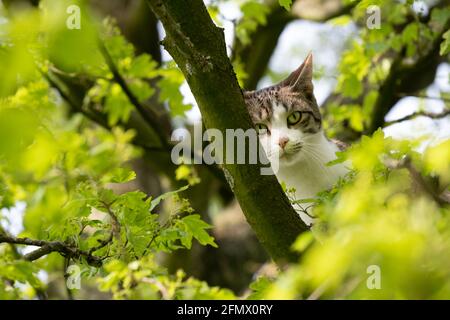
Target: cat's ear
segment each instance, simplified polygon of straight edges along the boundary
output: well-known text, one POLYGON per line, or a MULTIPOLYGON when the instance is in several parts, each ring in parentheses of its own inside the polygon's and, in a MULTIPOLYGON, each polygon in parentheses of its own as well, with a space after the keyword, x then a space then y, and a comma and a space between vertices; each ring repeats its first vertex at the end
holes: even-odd
POLYGON ((313 57, 311 52, 310 52, 300 67, 290 74, 286 79, 278 84, 284 87, 288 87, 295 91, 300 91, 306 94, 311 95, 313 94, 313 85, 312 81, 313 69, 313 57))
POLYGON ((255 91, 247 91, 243 90, 243 96, 245 101, 249 100, 255 97, 255 91))

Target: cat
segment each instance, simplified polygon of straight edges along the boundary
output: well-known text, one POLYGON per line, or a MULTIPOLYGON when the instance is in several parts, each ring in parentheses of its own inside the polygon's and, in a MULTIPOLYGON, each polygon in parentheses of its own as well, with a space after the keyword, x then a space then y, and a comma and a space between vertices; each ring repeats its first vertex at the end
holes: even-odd
MULTIPOLYGON (((321 114, 314 95, 312 79, 313 69, 313 58, 311 52, 299 68, 290 74, 286 79, 275 85, 255 91, 245 91, 244 96, 247 108, 258 134, 260 142, 270 162, 278 161, 276 176, 279 181, 285 184, 288 189, 295 188, 295 199, 312 199, 319 192, 330 188, 337 180, 348 172, 347 164, 342 163, 327 167, 328 162, 336 159, 336 152, 342 149, 342 145, 327 139, 323 130, 321 114)), ((309 227, 315 220, 311 215, 311 202, 307 202, 300 205, 294 206, 302 219, 309 227)))

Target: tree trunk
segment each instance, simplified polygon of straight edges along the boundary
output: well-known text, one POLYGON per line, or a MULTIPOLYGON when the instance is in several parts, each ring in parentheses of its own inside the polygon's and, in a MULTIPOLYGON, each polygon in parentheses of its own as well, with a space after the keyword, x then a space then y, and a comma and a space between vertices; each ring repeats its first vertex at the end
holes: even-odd
MULTIPOLYGON (((215 26, 201 0, 173 0, 169 1, 155 0, 148 0, 152 9, 164 26, 167 36, 164 42, 164 46, 170 53, 184 74, 200 109, 206 127, 219 129, 225 135, 225 129, 241 129, 246 130, 252 127, 251 121, 245 106, 243 96, 230 62, 227 56, 223 30, 215 26)), ((259 240, 274 260, 280 263, 296 260, 297 256, 291 249, 291 245, 298 235, 308 229, 291 206, 275 177, 267 175, 261 175, 261 164, 225 164, 224 169, 247 220, 255 232, 259 240)))

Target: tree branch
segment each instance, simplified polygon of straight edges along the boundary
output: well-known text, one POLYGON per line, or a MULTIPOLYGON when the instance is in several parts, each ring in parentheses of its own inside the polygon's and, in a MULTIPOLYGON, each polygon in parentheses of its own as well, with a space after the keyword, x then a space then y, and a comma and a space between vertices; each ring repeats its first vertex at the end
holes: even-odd
POLYGON ((113 75, 114 80, 121 88, 125 94, 141 116, 148 124, 153 130, 158 137, 162 146, 165 148, 170 150, 170 146, 166 137, 163 129, 158 121, 158 116, 152 109, 144 107, 140 102, 138 98, 134 95, 125 80, 120 73, 114 63, 108 51, 103 42, 99 41, 99 48, 109 69, 113 75))
MULTIPOLYGON (((198 103, 206 128, 217 128, 225 135, 226 129, 241 129, 246 130, 252 127, 250 118, 247 112, 243 96, 230 62, 227 56, 223 30, 214 25, 202 0, 174 0, 170 1, 154 0, 147 0, 150 6, 163 25, 167 35, 164 44, 182 71, 198 103)), ((230 177, 230 184, 234 187, 234 192, 249 223, 255 232, 259 240, 276 262, 281 263, 290 260, 297 260, 297 255, 291 251, 291 246, 299 234, 309 229, 294 210, 274 176, 261 175, 261 164, 224 164, 225 175, 230 177)))
POLYGON ((434 188, 432 183, 424 176, 420 172, 413 164, 409 157, 406 157, 400 160, 389 159, 385 161, 386 166, 391 169, 407 169, 415 186, 419 187, 422 191, 429 195, 439 206, 448 205, 450 204, 450 202, 447 198, 447 195, 445 191, 441 194, 436 188, 434 188))
MULTIPOLYGON (((353 104, 362 105, 365 97, 370 90, 376 90, 379 94, 374 104, 372 113, 369 118, 369 124, 363 134, 369 135, 385 124, 385 116, 401 97, 400 93, 411 95, 425 88, 434 81, 437 67, 445 58, 439 55, 439 49, 443 34, 450 26, 450 19, 447 19, 442 29, 435 34, 426 49, 418 51, 414 58, 406 57, 406 47, 398 52, 389 49, 383 56, 378 57, 374 64, 384 58, 388 58, 392 61, 390 69, 385 79, 377 86, 369 85, 368 77, 362 81, 364 88, 362 95, 357 98, 349 98, 335 92, 330 95, 321 106, 324 111, 325 119, 332 114, 327 112, 327 108, 332 105, 353 104)), ((346 120, 336 136, 345 141, 352 141, 356 140, 361 136, 361 132, 357 132, 351 129, 346 120)), ((414 20, 414 16, 408 16, 406 22, 396 27, 395 32, 400 35, 405 27, 414 20)), ((431 7, 429 16, 422 18, 424 22, 429 21, 432 11, 446 4, 446 0, 443 0, 431 7)))
POLYGON ((386 115, 399 99, 398 93, 416 92, 432 83, 435 77, 436 70, 442 58, 439 53, 440 46, 443 34, 447 31, 450 26, 450 18, 447 18, 442 30, 433 37, 435 37, 431 44, 430 48, 418 57, 414 64, 405 64, 403 55, 398 55, 393 62, 389 74, 386 78, 385 82, 380 86, 378 97, 374 105, 372 114, 368 128, 364 134, 372 133, 384 124, 384 119, 386 115), (411 81, 411 79, 419 79, 422 81, 411 81))
POLYGON ((241 62, 247 77, 243 82, 243 87, 248 90, 254 90, 267 69, 270 60, 277 45, 278 39, 288 24, 293 21, 298 20, 307 20, 317 22, 325 22, 329 20, 351 12, 357 2, 353 2, 347 5, 343 5, 341 0, 333 1, 337 4, 331 7, 325 3, 313 0, 313 4, 309 1, 293 1, 293 6, 291 12, 286 11, 276 0, 266 1, 270 8, 270 12, 266 18, 266 23, 258 26, 254 32, 250 34, 251 42, 247 44, 243 44, 236 36, 233 43, 232 58, 233 61, 237 60, 241 62), (316 15, 320 12, 320 16, 316 15))
POLYGON ((450 98, 444 97, 430 96, 418 94, 413 94, 399 93, 398 96, 402 98, 407 97, 413 97, 425 99, 441 101, 446 102, 450 102, 450 98))
POLYGON ((64 257, 73 258, 77 259, 82 257, 86 259, 86 262, 90 265, 97 267, 102 266, 102 258, 93 255, 89 252, 87 252, 63 242, 59 241, 51 241, 35 240, 27 238, 19 238, 11 236, 4 234, 0 234, 0 243, 5 243, 23 245, 41 247, 23 256, 23 260, 24 259, 28 261, 33 261, 38 259, 47 254, 54 252, 58 252, 64 257))
POLYGON ((450 109, 447 109, 439 113, 434 113, 423 111, 416 112, 398 119, 393 120, 385 123, 385 127, 393 124, 398 123, 409 120, 411 120, 420 116, 424 116, 433 119, 440 119, 450 115, 450 109))

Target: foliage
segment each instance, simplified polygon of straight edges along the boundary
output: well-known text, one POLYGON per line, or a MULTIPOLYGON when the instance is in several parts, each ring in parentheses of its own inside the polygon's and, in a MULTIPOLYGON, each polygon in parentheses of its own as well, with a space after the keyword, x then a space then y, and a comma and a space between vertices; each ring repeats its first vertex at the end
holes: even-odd
MULTIPOLYGON (((165 259, 181 252, 194 255, 195 246, 223 250, 211 234, 208 212, 193 209, 186 197, 192 192, 207 203, 205 210, 221 205, 223 188, 200 168, 183 164, 171 167, 172 181, 168 182, 168 171, 157 172, 163 192, 150 195, 141 190, 134 167, 134 160, 147 160, 165 152, 164 147, 152 146, 153 129, 141 124, 139 107, 151 114, 167 113, 169 126, 187 125, 183 118, 193 105, 186 104, 180 88, 186 81, 173 61, 158 63, 147 53, 139 53, 123 35, 113 18, 98 22, 86 1, 42 0, 39 7, 8 12, 0 8, 0 203, 0 236, 62 244, 64 248, 35 258, 29 258, 36 248, 20 244, 0 243, 0 299, 32 299, 41 297, 56 283, 63 284, 71 278, 70 266, 79 267, 83 287, 89 287, 116 299, 338 299, 444 299, 450 296, 449 268, 450 234, 449 207, 444 198, 448 196, 450 180, 450 140, 429 145, 423 151, 423 141, 397 141, 385 136, 381 130, 367 136, 362 136, 370 127, 381 86, 395 67, 407 70, 437 43, 443 60, 450 53, 450 7, 435 8, 428 19, 423 20, 411 8, 411 1, 342 1, 355 7, 350 14, 333 20, 335 24, 363 24, 368 6, 376 3, 382 9, 380 29, 359 28, 340 59, 335 93, 343 99, 328 106, 323 124, 329 136, 337 136, 342 130, 354 133, 359 139, 347 151, 338 153, 337 162, 346 162, 353 169, 331 189, 323 191, 314 199, 291 199, 294 206, 313 201, 318 221, 310 232, 302 233, 291 247, 301 256, 298 262, 287 266, 276 277, 262 276, 250 283, 246 294, 238 295, 230 290, 212 286, 182 270, 169 270, 165 259), (80 5, 83 32, 66 28, 66 7, 71 4, 80 5), (380 270, 380 288, 371 288, 373 265, 380 270), (400 52, 407 58, 399 62, 395 59, 400 52), (212 193, 214 198, 210 203, 203 198, 212 193), (143 139, 138 134, 143 131, 151 133, 143 139)), ((236 2, 243 14, 235 24, 235 39, 243 45, 252 45, 252 35, 260 25, 266 25, 274 4, 290 11, 293 0, 266 1, 244 0, 236 2)), ((245 62, 236 56, 232 62, 240 82, 245 79, 245 62)), ((215 21, 220 20, 220 1, 213 1, 208 8, 215 21)), ((82 290, 68 288, 68 294, 84 294, 82 290)))
POLYGON ((345 152, 340 154, 340 161, 350 161, 354 169, 332 189, 319 195, 314 212, 320 220, 309 233, 302 234, 292 247, 302 253, 301 261, 270 281, 263 278, 253 285, 254 296, 270 299, 317 298, 328 299, 447 299, 450 293, 450 274, 447 266, 450 262, 446 253, 450 250, 449 236, 450 210, 448 205, 443 207, 432 195, 423 191, 425 181, 416 181, 415 170, 427 177, 439 177, 440 186, 434 186, 438 190, 447 185, 450 159, 448 153, 449 145, 447 141, 429 148, 422 154, 413 151, 414 144, 385 137, 380 129, 371 138, 366 137, 345 152), (380 269, 380 288, 371 287, 372 265, 380 269), (430 160, 436 164, 430 166, 430 160))
POLYGON ((267 20, 266 17, 270 10, 267 6, 260 2, 256 0, 250 0, 243 2, 240 9, 241 9, 243 15, 238 24, 235 31, 238 39, 244 44, 249 44, 251 40, 250 37, 251 32, 255 31, 258 25, 265 25, 267 20))
MULTIPOLYGON (((49 48, 39 42, 38 32, 29 35, 29 47, 36 50, 28 59, 30 66, 17 68, 1 68, 7 80, 3 82, 0 106, 0 186, 1 222, 21 221, 20 212, 14 207, 19 203, 24 204, 23 229, 18 236, 47 241, 62 241, 66 246, 80 249, 101 260, 102 264, 82 276, 87 281, 93 276, 101 290, 112 292, 114 298, 233 298, 232 292, 210 287, 205 283, 186 276, 180 271, 174 275, 170 274, 157 258, 158 253, 191 248, 193 241, 197 241, 202 245, 218 246, 207 231, 210 227, 190 206, 189 202, 178 195, 185 187, 153 198, 140 191, 119 192, 120 185, 134 182, 136 174, 130 167, 130 161, 141 155, 142 151, 131 144, 135 136, 135 132, 116 125, 127 122, 134 108, 119 84, 113 81, 113 75, 106 65, 98 48, 84 43, 86 38, 74 39, 67 36, 67 30, 45 25, 52 22, 57 26, 57 21, 45 20, 39 24, 39 12, 22 13, 33 20, 50 37, 55 36, 60 47, 79 46, 78 54, 90 49, 94 52, 81 57, 67 56, 67 50, 49 48), (61 73, 79 74, 95 80, 85 99, 86 103, 102 106, 111 130, 94 125, 80 115, 68 116, 68 107, 43 76, 48 70, 57 70, 61 73), (166 215, 157 214, 163 201, 172 203, 170 212, 166 215), (73 59, 86 59, 84 64, 69 65, 73 59), (18 82, 11 80, 26 71, 27 75, 18 82), (80 41, 71 45, 65 41, 80 41), (143 282, 135 288, 135 281, 143 282)), ((181 115, 188 109, 183 104, 178 88, 184 80, 180 76, 180 72, 172 66, 158 68, 148 54, 134 55, 134 49, 124 38, 111 20, 107 20, 100 28, 106 49, 135 96, 143 103, 155 93, 148 81, 160 76, 161 100, 168 102, 174 115, 181 115)), ((93 268, 89 256, 60 256, 54 253, 35 261, 26 261, 20 258, 27 253, 18 246, 0 244, 0 299, 21 298, 32 298, 47 286, 42 281, 42 275, 57 273, 63 265, 77 264, 88 270, 93 268)), ((18 43, 23 40, 18 36, 28 25, 21 20, 11 19, 4 40, 13 44, 11 48, 3 47, 7 56, 24 60, 23 56, 15 57, 18 43)), ((42 11, 65 10, 57 1, 45 1, 42 11)), ((180 172, 180 178, 195 182, 195 177, 180 172)), ((28 48, 20 48, 20 52, 29 52, 28 48)), ((56 16, 65 16, 60 12, 56 16)))
POLYGON ((334 103, 327 108, 326 126, 331 136, 336 135, 344 130, 343 126, 347 126, 357 133, 365 132, 370 127, 373 109, 378 99, 377 93, 388 76, 395 68, 397 73, 399 68, 407 69, 411 65, 418 61, 432 49, 432 44, 436 41, 440 42, 440 55, 448 55, 448 31, 445 32, 450 20, 450 7, 434 8, 428 21, 420 19, 420 12, 414 11, 409 3, 381 0, 383 1, 359 1, 352 13, 352 19, 346 22, 354 21, 365 25, 367 16, 366 10, 372 5, 377 5, 380 11, 380 26, 375 28, 359 28, 358 33, 347 50, 343 54, 339 64, 339 75, 337 81, 336 92, 352 104, 338 104, 334 103), (406 61, 395 61, 396 57, 405 51, 406 61))

